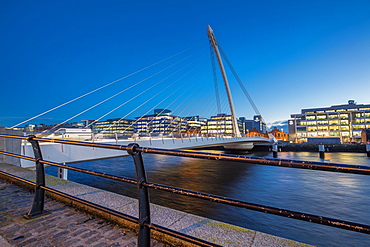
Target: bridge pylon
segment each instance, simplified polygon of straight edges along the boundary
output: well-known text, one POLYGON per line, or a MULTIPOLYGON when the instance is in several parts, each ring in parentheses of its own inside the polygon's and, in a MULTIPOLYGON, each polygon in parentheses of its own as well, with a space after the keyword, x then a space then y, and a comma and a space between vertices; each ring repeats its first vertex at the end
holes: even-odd
POLYGON ((209 24, 207 30, 207 31, 210 43, 211 44, 216 55, 217 59, 221 72, 226 90, 228 98, 231 114, 232 115, 233 131, 234 136, 238 137, 242 137, 239 130, 236 116, 234 106, 230 89, 225 69, 224 68, 221 56, 219 51, 217 42, 213 31, 209 24))

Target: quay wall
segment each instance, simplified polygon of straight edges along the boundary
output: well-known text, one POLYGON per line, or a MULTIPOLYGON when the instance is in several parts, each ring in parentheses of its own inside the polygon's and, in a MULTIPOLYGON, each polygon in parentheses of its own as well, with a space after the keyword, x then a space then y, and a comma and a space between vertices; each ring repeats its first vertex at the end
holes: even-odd
MULTIPOLYGON (((362 153, 366 153, 366 145, 358 144, 324 144, 326 150, 330 152, 349 152, 362 153)), ((318 145, 320 144, 302 144, 290 143, 288 144, 279 144, 279 149, 283 152, 318 152, 319 148, 318 145)))

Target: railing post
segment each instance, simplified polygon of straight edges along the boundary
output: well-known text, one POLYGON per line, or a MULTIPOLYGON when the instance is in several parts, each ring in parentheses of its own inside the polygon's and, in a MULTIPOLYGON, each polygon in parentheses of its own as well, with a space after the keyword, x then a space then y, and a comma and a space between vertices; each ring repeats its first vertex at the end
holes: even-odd
POLYGON ((325 157, 325 146, 323 144, 319 144, 318 149, 319 147, 319 157, 322 159, 326 158, 325 157))
POLYGON ((136 175, 138 184, 137 184, 139 196, 139 224, 138 247, 150 247, 150 228, 145 224, 150 224, 151 220, 150 219, 150 208, 149 195, 148 188, 142 186, 142 183, 147 181, 144 165, 141 152, 136 151, 136 148, 140 146, 136 143, 132 143, 128 145, 129 149, 127 149, 128 154, 132 155, 134 162, 136 171, 136 175))
POLYGON ((273 158, 277 158, 278 156, 278 144, 277 143, 273 143, 272 147, 273 157, 273 158))
POLYGON ((35 194, 31 210, 25 215, 24 214, 24 218, 29 219, 31 219, 37 217, 46 213, 44 210, 44 203, 45 193, 44 189, 41 188, 41 186, 45 186, 45 177, 44 164, 39 161, 42 160, 42 156, 40 147, 38 142, 33 139, 36 136, 29 136, 27 140, 31 143, 34 154, 34 156, 36 160, 36 183, 35 194))

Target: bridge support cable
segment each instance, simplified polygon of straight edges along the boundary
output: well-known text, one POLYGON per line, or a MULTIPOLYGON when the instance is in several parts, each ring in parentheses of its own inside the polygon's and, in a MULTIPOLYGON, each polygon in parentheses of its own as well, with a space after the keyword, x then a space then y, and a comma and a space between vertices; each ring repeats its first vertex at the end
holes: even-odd
MULTIPOLYGON (((86 128, 90 126, 98 121, 104 117, 110 114, 124 105, 143 94, 158 85, 186 68, 196 61, 200 59, 198 57, 197 59, 186 65, 181 68, 158 82, 142 91, 138 94, 137 94, 132 98, 124 103, 118 106, 102 116, 97 119, 88 125, 87 124, 86 128)), ((198 67, 200 66, 199 64, 183 75, 163 89, 157 93, 138 107, 131 111, 127 114, 119 119, 120 120, 124 119, 126 117, 154 98, 167 89, 175 83, 187 75, 198 67)), ((115 125, 113 124, 112 124, 107 127, 103 130, 108 129, 115 125)))
POLYGON ((102 89, 112 85, 116 83, 132 76, 148 69, 168 60, 169 60, 194 48, 201 45, 204 42, 202 42, 184 50, 152 64, 136 71, 130 74, 120 78, 102 86, 95 89, 87 93, 81 95, 73 99, 59 105, 48 110, 28 119, 17 124, 10 128, 14 128, 46 114, 55 110, 71 103, 85 97, 102 89))
MULTIPOLYGON (((190 95, 173 110, 173 112, 176 112, 178 108, 180 108, 184 103, 185 105, 186 100, 190 98, 190 96, 193 96, 191 101, 187 104, 186 103, 186 107, 180 111, 177 115, 181 116, 182 115, 183 115, 186 110, 192 105, 194 101, 200 98, 201 98, 202 95, 206 95, 205 90, 210 89, 207 87, 205 87, 201 90, 199 90, 199 89, 202 84, 199 84, 197 89, 192 92, 197 92, 197 94, 195 95, 190 95)), ((209 106, 210 101, 206 101, 205 103, 209 106)), ((209 112, 209 108, 206 112, 208 114, 209 112)), ((206 107, 202 107, 203 109, 206 107)), ((173 120, 171 123, 172 124, 173 120)), ((172 133, 173 135, 173 132, 172 133)))
MULTIPOLYGON (((142 119, 142 117, 146 115, 154 109, 161 103, 165 100, 163 100, 161 101, 149 110, 141 117, 137 119, 137 120, 124 130, 123 131, 123 132, 127 130, 130 126, 131 127, 141 119, 142 119)), ((191 85, 178 96, 175 101, 176 101, 181 98, 184 94, 186 94, 188 90, 190 90, 197 81, 194 81, 192 85, 191 85)), ((193 94, 189 94, 186 99, 181 102, 173 111, 174 112, 183 104, 187 101, 187 99, 191 97, 192 95, 193 94)), ((194 75, 181 86, 176 91, 185 85, 188 85, 186 84, 196 76, 194 75)), ((198 90, 199 88, 202 84, 198 83, 198 88, 192 92, 198 92, 198 95, 202 92, 198 90)), ((193 101, 198 97, 196 96, 197 97, 193 97, 193 101)), ((172 104, 175 102, 172 102, 171 104, 167 106, 167 108, 172 104)), ((150 135, 152 133, 151 131, 150 135)), ((175 91, 172 93, 173 94, 175 91)), ((189 103, 188 106, 190 105, 189 103)))
MULTIPOLYGON (((191 72, 200 66, 200 64, 196 66, 196 67, 189 71, 184 75, 179 78, 175 81, 159 92, 158 92, 149 99, 147 100, 131 111, 124 116, 119 119, 121 120, 123 119, 144 105, 148 102, 156 97, 168 88, 183 78, 191 72)), ((142 115, 143 116, 147 115, 148 114, 152 111, 159 105, 162 103, 176 92, 186 85, 188 85, 188 82, 194 79, 196 75, 200 74, 198 72, 185 81, 181 86, 176 88, 177 89, 173 91, 154 106, 142 115)), ((192 85, 185 90, 174 100, 166 107, 168 107, 174 103, 176 101, 190 89, 197 81, 194 80, 192 85)), ((143 118, 141 117, 140 117, 129 126, 125 128, 122 132, 124 132, 129 128, 131 127, 141 119, 143 118)), ((111 127, 115 125, 113 124, 109 126, 106 129, 111 127)))
MULTIPOLYGON (((194 90, 194 92, 198 92, 186 106, 182 111, 177 114, 177 115, 181 116, 192 104, 195 100, 199 98, 203 95, 207 95, 204 91, 210 88, 208 87, 204 87, 200 92, 199 87, 203 84, 199 84, 197 90, 194 90)), ((206 114, 209 114, 211 111, 212 105, 209 104, 211 103, 210 101, 206 101, 205 103, 208 108, 208 110, 206 110, 206 114)), ((189 95, 181 104, 176 107, 173 111, 174 112, 182 105, 183 105, 189 97, 194 95, 189 95)), ((203 107, 204 110, 207 107, 203 107)), ((170 133, 173 134, 173 132, 170 133)), ((177 126, 178 127, 179 123, 177 126)), ((172 125, 172 122, 171 123, 172 125)))
POLYGON ((231 92, 229 87, 228 80, 226 74, 220 54, 218 47, 218 45, 215 37, 213 31, 209 25, 208 26, 208 35, 210 43, 213 48, 217 58, 222 75, 227 93, 228 98, 233 122, 233 132, 236 137, 240 137, 241 136, 238 125, 234 108, 231 92))
POLYGON ((222 49, 222 48, 219 44, 219 49, 228 66, 232 72, 234 76, 242 90, 254 110, 256 114, 256 115, 260 115, 262 119, 262 116, 256 105, 248 92, 245 87, 243 83, 233 67, 231 63, 222 49))
MULTIPOLYGON (((73 116, 66 120, 61 123, 58 124, 51 129, 52 130, 65 123, 82 114, 94 108, 111 99, 129 90, 130 89, 135 87, 146 81, 151 78, 161 73, 178 64, 184 61, 193 56, 194 56, 195 53, 194 53, 190 55, 177 62, 172 64, 169 66, 155 73, 136 83, 107 98, 92 106, 73 116)), ((195 61, 192 61, 188 64, 174 73, 157 83, 153 86, 160 84, 159 83, 164 81, 166 79, 175 74, 179 71, 183 69, 199 59, 198 57, 195 61)), ((149 90, 146 90, 135 96, 136 97, 149 90)), ((85 126, 86 129, 89 126, 85 126)), ((93 123, 96 122, 95 120, 93 123)))
MULTIPOLYGON (((173 91, 172 93, 168 95, 164 98, 158 103, 135 121, 129 126, 125 129, 122 131, 124 132, 130 127, 131 127, 141 119, 142 119, 142 117, 146 115, 150 112, 154 110, 157 106, 163 102, 171 96, 177 91, 182 87, 180 87, 176 89, 178 90, 173 91)), ((142 103, 142 104, 137 107, 120 119, 120 120, 126 117, 144 105, 152 99, 159 95, 161 93, 162 93, 166 88, 156 94, 146 101, 142 103)), ((171 85, 178 81, 179 79, 178 80, 173 82, 171 85)), ((183 85, 185 85, 184 83, 183 85)))

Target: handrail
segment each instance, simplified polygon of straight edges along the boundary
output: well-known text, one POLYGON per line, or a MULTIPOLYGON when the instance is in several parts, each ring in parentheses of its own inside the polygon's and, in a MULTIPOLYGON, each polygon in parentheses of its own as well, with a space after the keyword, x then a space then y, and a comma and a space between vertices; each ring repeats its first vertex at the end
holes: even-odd
MULTIPOLYGON (((150 242, 150 229, 153 229, 165 232, 182 239, 187 239, 184 235, 151 223, 150 219, 149 194, 147 189, 150 188, 198 198, 238 207, 277 215, 330 226, 359 232, 367 234, 370 234, 370 226, 347 221, 340 220, 278 208, 250 203, 229 198, 158 184, 146 181, 145 169, 142 157, 142 153, 151 153, 216 160, 224 160, 267 165, 283 166, 287 167, 342 172, 370 175, 370 168, 365 166, 359 166, 329 163, 285 160, 235 155, 216 154, 196 152, 150 148, 141 147, 137 144, 131 144, 128 146, 64 140, 57 140, 30 136, 26 137, 0 134, 0 137, 26 139, 32 144, 35 156, 35 158, 11 153, 0 150, 0 154, 30 160, 36 162, 36 175, 41 178, 36 178, 36 190, 34 202, 31 210, 28 216, 33 217, 38 214, 43 210, 43 192, 37 192, 37 190, 53 190, 47 187, 42 179, 45 175, 43 164, 55 166, 102 177, 129 183, 136 184, 138 188, 139 196, 139 225, 138 246, 149 246, 150 242), (80 168, 72 167, 49 161, 43 160, 39 146, 38 141, 97 147, 102 148, 125 150, 133 157, 136 170, 136 180, 107 174, 80 168), (33 213, 33 207, 37 207, 36 213, 33 213)), ((203 246, 216 246, 203 240, 188 236, 190 241, 194 241, 203 246)))
MULTIPOLYGON (((303 169, 307 169, 328 171, 346 173, 352 173, 357 174, 370 175, 370 167, 366 166, 344 164, 320 162, 292 160, 286 159, 271 158, 248 156, 241 155, 219 154, 200 152, 177 150, 142 147, 138 147, 137 151, 145 153, 162 154, 176 156, 188 157, 204 159, 229 161, 258 164, 264 165, 286 167, 303 169)), ((55 139, 33 137, 33 140, 46 142, 84 146, 122 150, 129 150, 128 146, 112 144, 108 144, 87 142, 55 139)), ((0 134, 0 137, 23 139, 27 140, 29 137, 14 135, 8 135, 0 134)))

